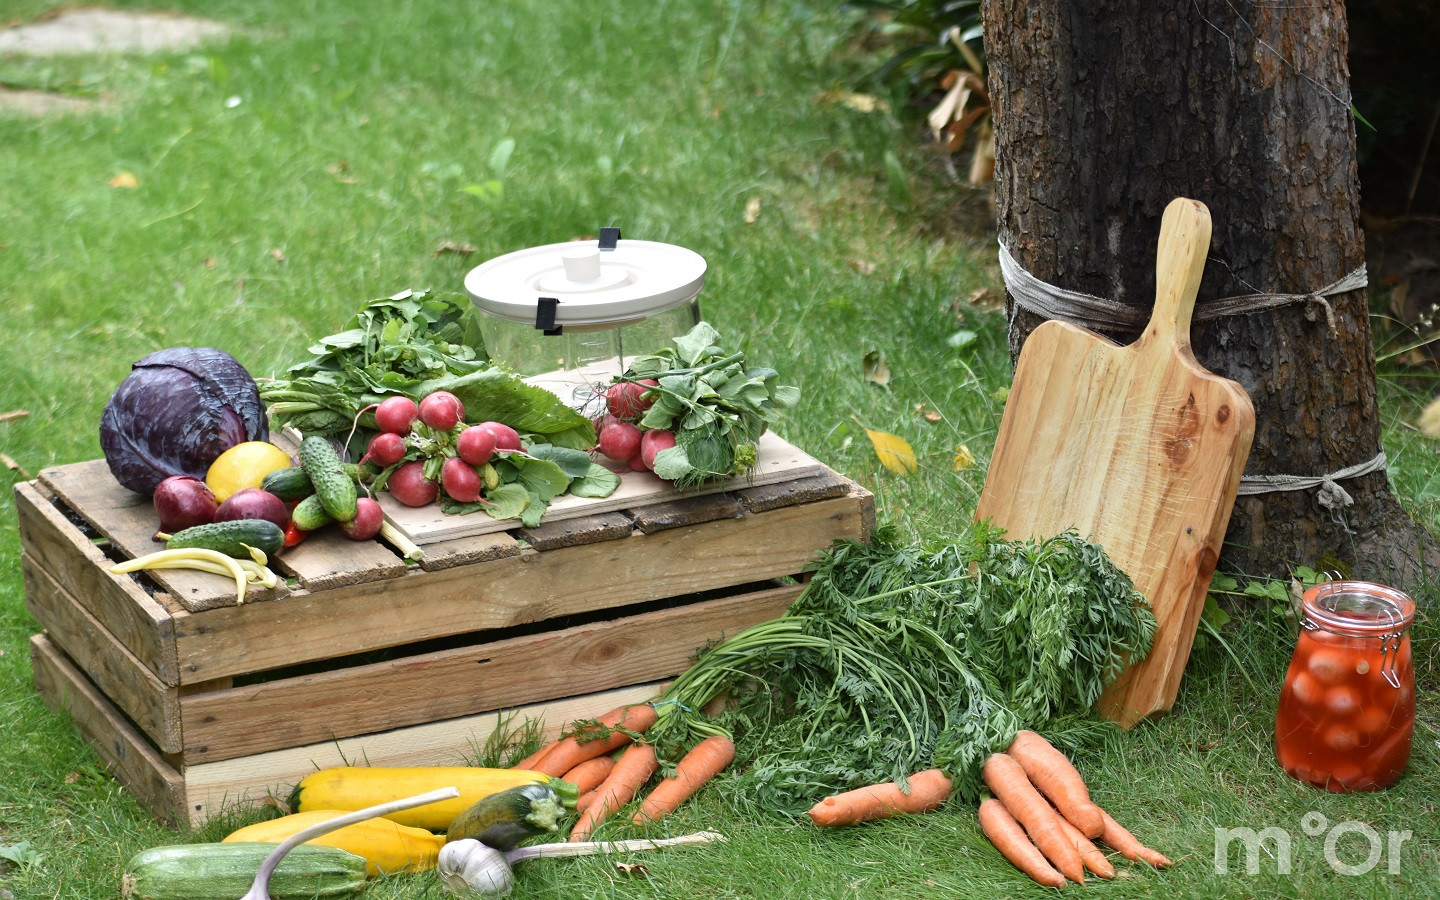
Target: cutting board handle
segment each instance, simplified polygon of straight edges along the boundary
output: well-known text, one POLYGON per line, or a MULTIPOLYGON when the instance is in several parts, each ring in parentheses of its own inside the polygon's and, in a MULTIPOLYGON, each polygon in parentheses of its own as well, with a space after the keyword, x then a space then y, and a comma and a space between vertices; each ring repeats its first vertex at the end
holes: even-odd
POLYGON ((1156 299, 1151 320, 1140 341, 1147 345, 1167 348, 1172 347, 1188 348, 1192 315, 1210 243, 1211 221, 1207 207, 1201 202, 1185 198, 1176 198, 1167 205, 1162 218, 1156 263, 1156 299))

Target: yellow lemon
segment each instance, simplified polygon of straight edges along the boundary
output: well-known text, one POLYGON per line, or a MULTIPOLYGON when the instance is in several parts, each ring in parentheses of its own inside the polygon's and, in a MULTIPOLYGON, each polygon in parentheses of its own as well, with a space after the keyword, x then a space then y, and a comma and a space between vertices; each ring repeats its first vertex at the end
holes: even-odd
POLYGON ((205 482, 219 502, 224 502, 229 496, 245 488, 259 488, 266 474, 292 466, 291 458, 285 451, 268 442, 251 441, 238 444, 223 452, 211 465, 206 473, 205 482))

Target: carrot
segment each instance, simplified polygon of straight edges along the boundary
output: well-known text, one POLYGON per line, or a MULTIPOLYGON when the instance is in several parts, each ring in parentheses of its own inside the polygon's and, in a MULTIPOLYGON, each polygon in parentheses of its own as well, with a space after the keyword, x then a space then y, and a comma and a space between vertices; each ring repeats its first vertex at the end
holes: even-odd
POLYGON ((898 813, 917 814, 935 810, 947 800, 952 788, 951 781, 937 768, 910 775, 908 780, 910 789, 908 795, 892 782, 867 786, 827 797, 816 804, 807 812, 815 825, 825 827, 852 825, 871 820, 889 817, 898 813))
POLYGON ((1085 868, 1097 876, 1108 879, 1114 878, 1116 873, 1113 866, 1102 852, 1077 828, 1063 816, 1060 816, 1060 827, 1067 837, 1080 853, 1085 868))
POLYGON ((1022 872, 1041 885, 1063 890, 1067 879, 1052 867, 1026 834, 1001 801, 991 798, 982 802, 979 808, 979 821, 983 832, 1001 854, 1022 872))
POLYGON ((563 779, 576 785, 581 796, 590 792, 604 782, 614 767, 615 761, 608 756, 601 756, 585 761, 564 774, 563 779))
POLYGON ((607 778, 596 790, 596 798, 580 817, 570 836, 570 842, 582 842, 587 840, 593 830, 611 814, 628 803, 658 769, 658 760, 653 746, 646 744, 634 744, 625 750, 607 778))
POLYGON ((1091 801, 1087 788, 1080 774, 1066 757, 1043 737, 1032 731, 1020 730, 1006 753, 1018 762, 1033 785, 1052 802, 1059 813, 1088 838, 1099 838, 1103 831, 1103 822, 1100 808, 1091 801))
POLYGON ((577 814, 583 814, 594 802, 598 794, 598 790, 592 790, 579 796, 576 805, 576 810, 577 814))
POLYGON ((559 742, 559 739, 548 743, 544 744, 533 753, 509 768, 517 769, 533 770, 533 767, 541 761, 559 742))
POLYGON ((994 753, 986 761, 981 772, 986 784, 1016 820, 1022 824, 1035 845, 1058 870, 1072 881, 1084 884, 1083 863, 1079 852, 1066 837, 1059 824, 1060 816, 1030 783, 1019 763, 1004 753, 994 753))
MULTIPOLYGON (((608 754, 630 742, 631 738, 622 731, 616 730, 607 737, 596 737, 590 740, 581 740, 592 735, 604 735, 603 731, 591 729, 587 732, 576 733, 558 742, 554 749, 541 760, 535 770, 558 778, 582 762, 595 757, 608 754)), ((648 704, 619 707, 597 718, 600 725, 608 728, 643 733, 655 723, 657 715, 653 707, 648 704)))
POLYGON ((675 809, 733 761, 737 751, 732 740, 724 735, 713 735, 702 740, 677 763, 675 775, 665 779, 646 797, 634 819, 637 824, 656 821, 675 809))
POLYGON ((1127 830, 1118 824, 1108 813, 1101 810, 1105 827, 1102 840, 1125 857, 1133 861, 1143 861, 1156 868, 1165 868, 1174 864, 1161 853, 1143 845, 1127 830))

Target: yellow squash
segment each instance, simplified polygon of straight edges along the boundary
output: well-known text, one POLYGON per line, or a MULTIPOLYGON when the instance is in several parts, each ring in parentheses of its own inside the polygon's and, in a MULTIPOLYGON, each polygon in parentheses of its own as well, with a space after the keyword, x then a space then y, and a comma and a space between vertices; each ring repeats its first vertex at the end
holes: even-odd
POLYGON ((460 792, 459 797, 391 814, 388 818, 401 824, 442 832, 448 829, 455 818, 479 800, 512 787, 530 784, 549 784, 567 807, 573 808, 577 799, 575 786, 564 780, 529 770, 474 767, 361 767, 325 768, 304 778, 298 786, 294 807, 300 811, 322 809, 355 810, 449 786, 456 787, 460 792))
MULTIPOLYGON (((435 867, 440 849, 446 842, 445 836, 433 834, 423 828, 411 827, 383 818, 372 818, 311 839, 307 843, 341 848, 366 860, 367 875, 374 877, 384 874, 427 871, 435 867)), ((344 815, 347 810, 328 809, 302 812, 244 827, 224 838, 223 843, 251 842, 279 843, 312 825, 344 815)))

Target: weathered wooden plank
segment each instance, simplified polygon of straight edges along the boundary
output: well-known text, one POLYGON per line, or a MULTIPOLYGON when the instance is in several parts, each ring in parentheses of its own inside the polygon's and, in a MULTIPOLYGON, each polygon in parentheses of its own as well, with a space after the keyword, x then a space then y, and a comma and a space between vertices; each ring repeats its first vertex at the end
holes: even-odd
POLYGON ((180 706, 177 688, 167 686, 108 632, 95 618, 26 554, 22 554, 22 571, 28 609, 46 630, 52 643, 61 648, 101 691, 165 752, 179 752, 182 748, 180 706))
POLYGON ((520 556, 524 547, 507 533, 496 533, 433 543, 424 547, 424 556, 420 561, 420 566, 427 571, 436 571, 481 563, 503 558, 520 556))
POLYGON ((346 538, 337 526, 333 525, 308 537, 301 543, 285 550, 274 559, 272 567, 297 577, 302 585, 310 591, 328 590, 352 585, 398 577, 407 571, 406 563, 382 543, 373 540, 357 541, 346 538))
POLYGON ((821 474, 779 483, 752 486, 732 491, 750 512, 761 512, 782 507, 804 504, 846 495, 853 484, 830 469, 821 474))
POLYGON ((581 692, 592 693, 650 678, 674 676, 689 666, 699 648, 783 613, 802 588, 789 585, 634 615, 603 622, 402 658, 397 660, 187 696, 181 699, 187 764, 221 760, 320 741, 434 721, 581 692))
POLYGON ((623 704, 644 702, 660 694, 667 682, 660 681, 411 727, 187 767, 185 781, 190 823, 196 826, 233 807, 263 803, 267 796, 287 797, 303 777, 322 768, 347 765, 404 766, 474 764, 475 752, 505 720, 512 728, 527 720, 543 720, 543 736, 552 740, 571 720, 594 716, 623 704))
POLYGON ((172 823, 184 824, 185 780, 146 741, 72 663, 41 634, 31 637, 31 658, 34 681, 38 692, 51 709, 68 713, 77 728, 114 776, 141 804, 159 818, 172 823))
POLYGON ((520 529, 518 533, 533 549, 544 551, 629 537, 632 530, 631 518, 624 513, 615 512, 545 523, 535 528, 520 529))
POLYGON ((750 516, 541 553, 535 551, 474 566, 430 572, 412 570, 403 577, 316 594, 297 592, 282 603, 254 604, 175 616, 175 629, 182 684, 436 638, 510 626, 733 586, 739 577, 751 581, 794 575, 836 538, 863 538, 868 515, 873 522, 873 499, 859 488, 849 496, 750 516))
POLYGON ((172 615, 129 576, 113 576, 107 570, 110 564, 103 552, 86 538, 32 483, 16 484, 14 492, 22 545, 26 554, 90 613, 119 642, 168 686, 180 683, 172 615))
POLYGON ((739 498, 727 493, 696 496, 643 506, 632 511, 636 529, 648 534, 674 528, 684 527, 727 518, 740 518, 747 515, 748 511, 739 498))
MULTIPOLYGON (((44 469, 38 480, 70 506, 129 559, 163 549, 163 545, 152 540, 159 526, 150 499, 130 491, 116 482, 103 459, 44 469)), ((151 570, 147 574, 190 611, 236 605, 235 582, 222 576, 184 569, 151 570)), ((286 592, 283 582, 277 589, 252 588, 247 594, 246 603, 282 598, 286 592)))

